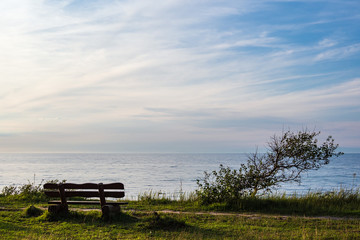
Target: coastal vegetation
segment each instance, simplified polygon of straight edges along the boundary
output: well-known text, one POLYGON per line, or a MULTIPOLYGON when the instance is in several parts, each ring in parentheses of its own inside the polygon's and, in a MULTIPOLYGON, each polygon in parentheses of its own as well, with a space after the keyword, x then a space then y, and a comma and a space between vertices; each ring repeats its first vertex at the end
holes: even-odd
POLYGON ((248 156, 247 164, 241 164, 238 170, 220 165, 220 171, 205 172, 203 178, 196 180, 200 190, 196 190, 202 203, 206 204, 228 202, 235 202, 245 197, 254 197, 259 193, 263 194, 269 192, 281 183, 290 182, 300 182, 302 173, 312 170, 316 170, 330 162, 330 158, 339 156, 343 154, 342 152, 335 152, 339 145, 334 143, 334 139, 330 136, 320 145, 317 138, 321 134, 319 132, 305 130, 294 133, 290 131, 285 132, 280 136, 273 135, 268 143, 268 152, 264 154, 260 154, 256 152, 248 156))
POLYGON ((204 205, 196 193, 185 193, 177 199, 154 192, 142 193, 136 201, 129 201, 129 205, 122 210, 121 214, 110 219, 104 219, 98 206, 79 206, 72 208, 68 215, 53 215, 47 211, 47 197, 43 194, 41 185, 29 184, 18 187, 12 186, 4 188, 0 196, 0 239, 170 239, 314 239, 355 239, 360 238, 360 189, 347 190, 343 189, 324 193, 310 192, 304 195, 270 194, 252 197, 243 197, 236 202, 215 203, 204 205))

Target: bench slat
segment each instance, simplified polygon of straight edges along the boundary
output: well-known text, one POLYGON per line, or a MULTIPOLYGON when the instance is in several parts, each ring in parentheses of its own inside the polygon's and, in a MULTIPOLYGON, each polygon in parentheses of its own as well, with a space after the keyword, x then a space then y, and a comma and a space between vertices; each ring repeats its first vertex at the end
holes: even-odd
MULTIPOLYGON (((84 197, 100 197, 100 195, 98 191, 65 191, 65 197, 77 197, 75 196, 84 197)), ((123 198, 125 195, 125 193, 124 192, 114 191, 105 191, 104 193, 105 197, 119 198, 123 198)), ((56 191, 44 191, 45 195, 46 195, 50 197, 60 197, 60 193, 56 191)))
MULTIPOLYGON (((99 205, 99 201, 67 201, 67 204, 82 205, 99 205)), ((105 204, 110 205, 126 205, 129 203, 125 202, 108 202, 105 204)), ((61 201, 49 201, 48 204, 61 204, 61 201)))
MULTIPOLYGON (((63 183, 64 189, 98 189, 98 184, 92 183, 77 184, 73 183, 63 183)), ((124 185, 125 184, 117 182, 119 183, 115 183, 103 184, 104 189, 124 189, 124 185)), ((53 183, 47 183, 45 184, 44 185, 44 189, 57 189, 59 188, 59 184, 53 183)))

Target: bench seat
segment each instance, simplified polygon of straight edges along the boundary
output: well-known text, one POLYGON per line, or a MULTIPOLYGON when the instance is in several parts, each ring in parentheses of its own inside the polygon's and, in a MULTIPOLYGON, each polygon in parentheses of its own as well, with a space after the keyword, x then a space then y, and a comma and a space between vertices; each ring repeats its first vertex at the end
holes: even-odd
MULTIPOLYGON (((99 201, 71 201, 67 200, 67 204, 72 205, 99 205, 99 201)), ((125 202, 106 202, 107 205, 126 205, 129 203, 125 202)), ((48 201, 48 204, 61 204, 61 201, 48 201)))

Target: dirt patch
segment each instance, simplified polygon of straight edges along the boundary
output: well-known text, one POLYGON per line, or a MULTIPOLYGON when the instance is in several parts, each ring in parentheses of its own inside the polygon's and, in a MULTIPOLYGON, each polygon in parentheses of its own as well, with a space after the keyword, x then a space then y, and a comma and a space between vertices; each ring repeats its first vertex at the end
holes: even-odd
MULTIPOLYGON (((152 213, 154 212, 168 214, 181 214, 198 215, 202 215, 225 216, 231 216, 244 217, 252 219, 271 218, 275 218, 280 220, 284 220, 292 217, 308 219, 320 219, 341 220, 359 220, 359 218, 349 217, 344 217, 322 216, 316 216, 312 217, 308 216, 299 216, 277 215, 260 214, 244 213, 237 213, 215 212, 191 212, 183 211, 165 210, 151 211, 147 211, 131 209, 122 209, 123 212, 146 213, 152 213)), ((71 208, 68 210, 85 212, 94 211, 102 211, 98 208, 91 208, 93 209, 85 208, 71 208)), ((0 211, 17 211, 20 209, 13 209, 0 207, 0 211)), ((47 210, 47 208, 43 207, 37 207, 43 210, 47 210)))
MULTIPOLYGON (((320 219, 341 220, 357 220, 360 218, 344 217, 323 216, 316 216, 312 217, 304 216, 297 216, 277 215, 258 214, 240 213, 234 213, 214 212, 186 212, 182 211, 164 210, 159 210, 161 211, 156 211, 154 212, 169 214, 187 214, 192 215, 190 214, 199 215, 204 215, 225 216, 231 216, 246 217, 252 219, 260 219, 265 217, 268 218, 270 217, 279 219, 280 220, 284 220, 293 217, 309 219, 320 219)), ((126 211, 141 212, 146 212, 151 213, 151 211, 150 211, 129 210, 126 211)))

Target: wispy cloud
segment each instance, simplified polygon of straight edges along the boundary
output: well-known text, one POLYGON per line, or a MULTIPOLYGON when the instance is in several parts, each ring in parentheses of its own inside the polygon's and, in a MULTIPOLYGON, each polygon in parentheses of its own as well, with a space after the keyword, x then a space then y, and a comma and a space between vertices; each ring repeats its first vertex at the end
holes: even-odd
POLYGON ((326 48, 331 47, 337 44, 337 41, 330 39, 326 38, 324 39, 319 42, 319 46, 322 48, 326 48))
POLYGON ((347 58, 354 55, 358 54, 360 51, 360 42, 359 44, 355 44, 348 46, 337 48, 325 51, 317 55, 315 58, 316 61, 331 60, 337 60, 347 58))
MULTIPOLYGON (((206 151, 206 145, 212 151, 217 143, 223 151, 232 151, 240 145, 253 147, 256 141, 262 143, 263 137, 285 125, 296 127, 305 124, 327 126, 334 124, 330 119, 340 111, 358 121, 359 74, 356 67, 360 45, 357 36, 355 6, 334 1, 321 8, 314 7, 325 3, 321 1, 222 1, 185 1, 175 0, 155 3, 138 0, 132 1, 29 1, 0 1, 0 52, 0 84, 0 138, 11 138, 6 149, 37 149, 34 138, 41 142, 58 137, 59 141, 51 140, 44 148, 56 151, 57 147, 63 151, 93 149, 98 143, 99 151, 116 151, 118 145, 128 146, 119 150, 149 149, 162 150, 161 144, 173 142, 171 150, 177 151, 176 142, 189 147, 199 145, 206 151), (351 66, 345 66, 344 61, 351 62, 351 66), (304 8, 300 13, 294 10, 304 8), (344 11, 351 12, 346 17, 344 11)), ((350 125, 340 124, 351 120, 337 116, 337 125, 349 129, 350 125)))

